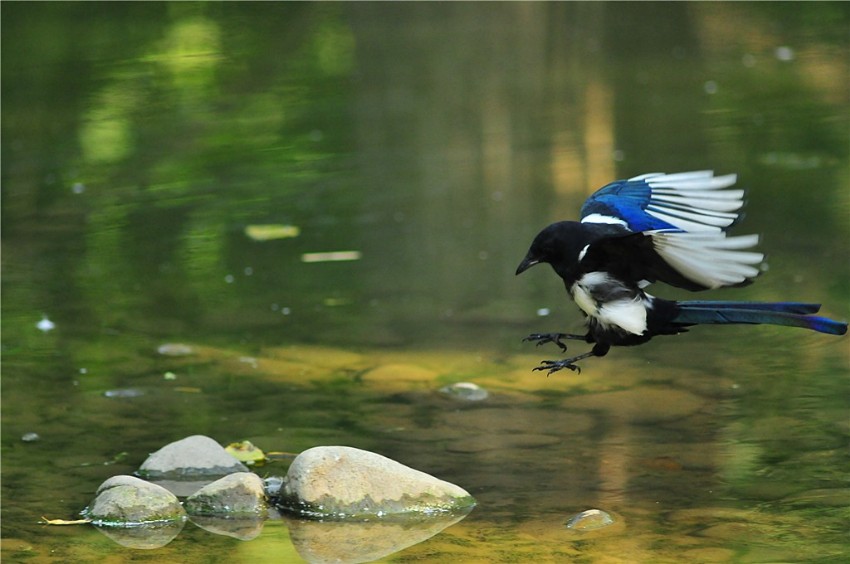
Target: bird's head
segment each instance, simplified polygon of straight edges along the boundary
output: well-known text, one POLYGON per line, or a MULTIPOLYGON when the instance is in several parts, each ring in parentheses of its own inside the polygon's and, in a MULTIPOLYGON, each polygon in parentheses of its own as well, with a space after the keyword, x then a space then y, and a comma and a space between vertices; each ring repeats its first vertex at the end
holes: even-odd
POLYGON ((586 244, 582 235, 580 223, 568 221, 564 221, 551 224, 542 230, 534 239, 526 255, 519 265, 516 271, 517 275, 539 263, 549 263, 560 274, 565 270, 569 269, 577 264, 580 250, 586 244))

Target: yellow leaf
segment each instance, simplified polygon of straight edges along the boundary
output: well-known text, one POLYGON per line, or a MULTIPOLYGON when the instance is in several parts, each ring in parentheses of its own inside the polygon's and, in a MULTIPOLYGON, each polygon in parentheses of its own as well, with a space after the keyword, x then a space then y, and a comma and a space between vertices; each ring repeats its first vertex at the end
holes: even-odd
POLYGON ((49 519, 43 516, 42 515, 40 523, 48 525, 74 525, 87 524, 91 522, 91 519, 63 520, 65 519, 49 519))

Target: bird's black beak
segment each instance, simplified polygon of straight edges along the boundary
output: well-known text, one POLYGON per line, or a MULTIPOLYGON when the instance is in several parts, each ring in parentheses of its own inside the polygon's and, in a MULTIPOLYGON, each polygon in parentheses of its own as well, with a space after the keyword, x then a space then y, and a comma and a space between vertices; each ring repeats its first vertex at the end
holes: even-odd
POLYGON ((527 255, 518 266, 515 274, 518 275, 520 274, 529 268, 540 262, 538 259, 533 258, 527 255))

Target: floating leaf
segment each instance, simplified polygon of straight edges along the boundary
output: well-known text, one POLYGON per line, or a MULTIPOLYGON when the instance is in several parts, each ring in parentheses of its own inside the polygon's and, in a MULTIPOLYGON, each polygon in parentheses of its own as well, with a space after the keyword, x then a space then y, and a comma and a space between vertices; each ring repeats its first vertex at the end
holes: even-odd
POLYGON ((174 391, 185 393, 202 393, 202 389, 198 387, 197 387, 178 386, 173 388, 174 391))
POLYGON ((61 526, 64 525, 75 525, 86 524, 91 523, 92 520, 87 518, 85 519, 70 520, 58 519, 49 519, 43 516, 42 515, 40 522, 41 524, 61 526))
POLYGON ((326 252, 304 253, 302 256, 302 262, 309 263, 323 262, 350 261, 359 260, 362 256, 361 251, 333 251, 331 252, 326 252))
POLYGON ((245 231, 246 236, 255 241, 265 241, 286 238, 292 238, 300 235, 300 231, 299 227, 291 225, 270 224, 264 225, 252 225, 246 226, 245 231))

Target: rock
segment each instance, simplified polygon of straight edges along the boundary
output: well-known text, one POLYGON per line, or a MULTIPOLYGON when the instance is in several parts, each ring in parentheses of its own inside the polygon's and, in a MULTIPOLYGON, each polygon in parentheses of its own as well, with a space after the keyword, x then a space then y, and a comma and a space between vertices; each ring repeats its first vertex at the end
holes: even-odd
POLYGON ((672 421, 696 414, 705 405, 705 401, 694 394, 681 390, 645 387, 626 390, 580 395, 566 399, 562 404, 563 408, 599 411, 610 417, 632 423, 645 424, 672 421))
POLYGON ((140 467, 138 474, 144 478, 153 479, 188 480, 200 478, 216 478, 237 472, 247 472, 248 468, 228 454, 220 444, 208 437, 200 435, 195 435, 172 443, 151 454, 140 467))
POLYGON ((267 497, 277 497, 285 482, 284 478, 280 476, 269 476, 263 479, 264 489, 267 497))
POLYGON ((613 525, 615 521, 609 513, 598 509, 589 509, 574 515, 567 521, 566 528, 578 531, 591 531, 596 530, 613 525))
POLYGON ((489 395, 488 391, 473 383, 465 382, 459 382, 442 388, 438 391, 452 399, 463 401, 480 401, 486 399, 489 395))
POLYGON ((39 441, 41 437, 37 434, 39 433, 31 432, 26 432, 28 433, 24 433, 21 437, 21 441, 26 442, 34 442, 39 441))
POLYGON ((163 488, 132 476, 120 475, 106 480, 97 490, 95 499, 89 507, 84 511, 84 515, 92 520, 95 525, 126 527, 148 524, 181 521, 187 516, 175 495, 163 488))
POLYGON ((814 489, 792 495, 783 499, 782 503, 798 506, 813 507, 850 507, 850 488, 825 488, 823 489, 814 489))
POLYGON ((187 498, 184 504, 186 510, 190 515, 241 517, 265 515, 267 506, 265 496, 263 480, 254 473, 243 472, 231 474, 213 482, 202 488, 187 498))
POLYGON ((461 438, 450 442, 446 445, 446 451, 460 453, 475 453, 503 449, 525 449, 538 448, 558 444, 562 441, 560 437, 542 434, 522 433, 512 433, 504 434, 490 433, 461 438))
POLYGON ((444 481, 375 453, 345 446, 325 446, 310 449, 301 453, 290 466, 279 503, 286 509, 303 515, 315 517, 356 518, 380 517, 392 515, 422 515, 457 512, 470 509, 476 503, 471 495, 460 487, 444 481))
POLYGON ((390 383, 408 382, 412 383, 421 382, 433 382, 439 376, 436 372, 415 365, 405 364, 386 364, 370 370, 362 375, 363 382, 370 382, 390 383))

